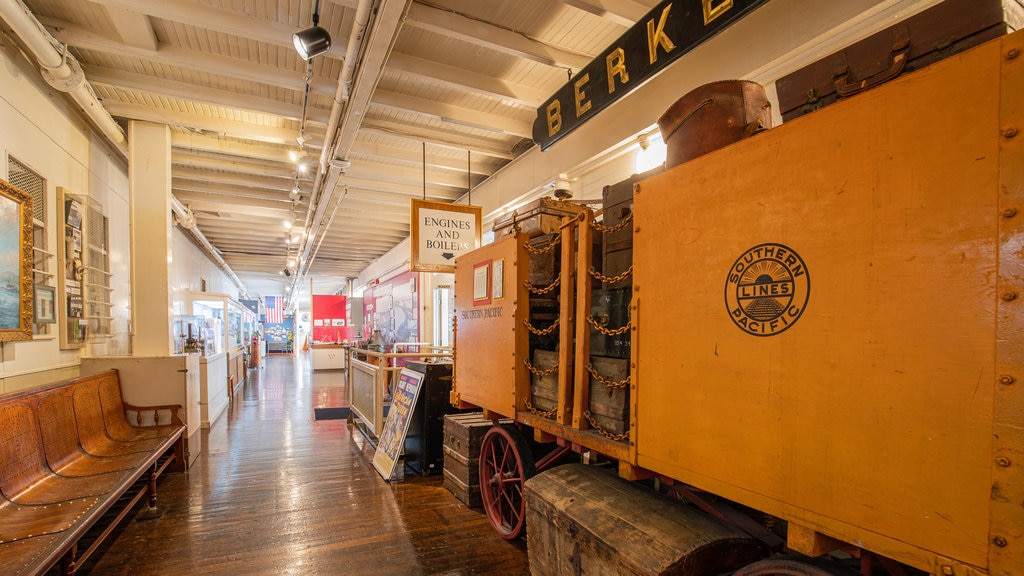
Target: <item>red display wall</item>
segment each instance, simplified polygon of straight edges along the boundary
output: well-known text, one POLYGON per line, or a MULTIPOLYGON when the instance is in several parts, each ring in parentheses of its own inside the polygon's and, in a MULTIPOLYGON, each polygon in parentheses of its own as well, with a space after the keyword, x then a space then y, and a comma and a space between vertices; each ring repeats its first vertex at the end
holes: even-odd
POLYGON ((347 340, 354 340, 355 334, 346 316, 346 297, 342 295, 312 295, 312 327, 314 344, 319 343, 340 343, 347 340))

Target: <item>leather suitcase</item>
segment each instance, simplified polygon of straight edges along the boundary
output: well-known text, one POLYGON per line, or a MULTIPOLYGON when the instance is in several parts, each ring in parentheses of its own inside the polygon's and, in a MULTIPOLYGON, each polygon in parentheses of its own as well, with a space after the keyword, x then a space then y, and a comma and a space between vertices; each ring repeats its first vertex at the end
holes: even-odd
POLYGON ((839 99, 879 85, 900 75, 923 67, 1003 35, 1024 26, 1024 6, 1017 0, 947 0, 937 5, 799 70, 777 80, 776 87, 781 115, 787 121, 833 103, 839 99))

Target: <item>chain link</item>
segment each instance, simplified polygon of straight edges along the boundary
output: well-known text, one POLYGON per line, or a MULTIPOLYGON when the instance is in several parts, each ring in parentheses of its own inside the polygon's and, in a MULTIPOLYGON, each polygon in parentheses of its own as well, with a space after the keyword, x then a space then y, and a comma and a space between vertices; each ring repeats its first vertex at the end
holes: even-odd
POLYGON ((606 283, 615 284, 631 276, 633 272, 633 268, 631 264, 630 267, 619 275, 612 277, 604 276, 593 267, 588 270, 588 273, 597 280, 606 283))
POLYGON ((614 381, 610 380, 598 373, 591 363, 587 363, 586 368, 588 371, 595 379, 603 384, 608 388, 617 389, 627 388, 630 383, 630 377, 628 374, 623 380, 614 381))
POLYGON ((557 371, 558 367, 557 363, 551 367, 543 370, 538 368, 531 364, 528 360, 524 358, 523 363, 528 369, 531 373, 541 378, 545 376, 549 375, 557 371))
POLYGON ((530 292, 534 294, 541 295, 546 294, 552 291, 559 286, 560 282, 560 274, 554 281, 545 287, 539 288, 530 283, 528 280, 524 280, 523 284, 530 292))
POLYGON ((620 222, 613 226, 604 226, 594 221, 591 221, 591 227, 595 230, 604 233, 611 233, 621 229, 632 222, 633 216, 632 212, 620 221, 620 222))
POLYGON ((546 418, 551 418, 557 411, 557 406, 549 411, 541 411, 535 407, 534 407, 529 398, 526 398, 525 401, 526 408, 532 413, 538 416, 546 418))
POLYGON ((619 434, 614 434, 597 424, 597 423, 591 414, 589 410, 584 412, 585 417, 587 418, 592 428, 605 437, 615 441, 621 441, 627 439, 629 436, 629 431, 619 434))
POLYGON ((593 317, 589 316, 585 318, 589 324, 597 331, 607 336, 616 336, 625 333, 631 329, 631 322, 627 322, 624 326, 616 329, 609 329, 601 326, 593 317))
POLYGON ((542 255, 552 251, 560 244, 561 239, 561 235, 557 236, 548 244, 541 248, 535 248, 530 244, 529 240, 524 241, 524 248, 530 253, 536 255, 542 255))
POLYGON ((555 319, 555 321, 548 327, 544 329, 538 329, 531 325, 528 320, 524 319, 523 324, 528 330, 534 334, 539 336, 543 336, 549 334, 554 331, 557 327, 559 323, 559 319, 555 319))

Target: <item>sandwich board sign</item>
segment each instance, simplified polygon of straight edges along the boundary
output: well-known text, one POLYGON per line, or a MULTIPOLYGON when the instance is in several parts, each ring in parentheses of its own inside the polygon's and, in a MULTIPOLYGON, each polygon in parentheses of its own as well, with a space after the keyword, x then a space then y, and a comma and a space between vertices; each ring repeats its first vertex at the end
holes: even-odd
POLYGON ((401 453, 424 377, 424 374, 409 369, 403 368, 399 375, 398 381, 392 392, 391 405, 382 431, 379 437, 372 464, 385 480, 390 480, 394 474, 401 453))

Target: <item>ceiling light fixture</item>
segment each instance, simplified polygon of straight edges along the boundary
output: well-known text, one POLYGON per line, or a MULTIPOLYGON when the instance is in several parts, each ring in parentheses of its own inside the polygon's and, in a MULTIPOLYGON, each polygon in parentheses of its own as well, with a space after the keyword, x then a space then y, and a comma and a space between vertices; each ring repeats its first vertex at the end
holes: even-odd
POLYGON ((331 38, 327 30, 319 26, 319 0, 315 0, 312 18, 313 27, 293 33, 293 43, 296 50, 304 60, 308 60, 329 50, 331 46, 331 38))

